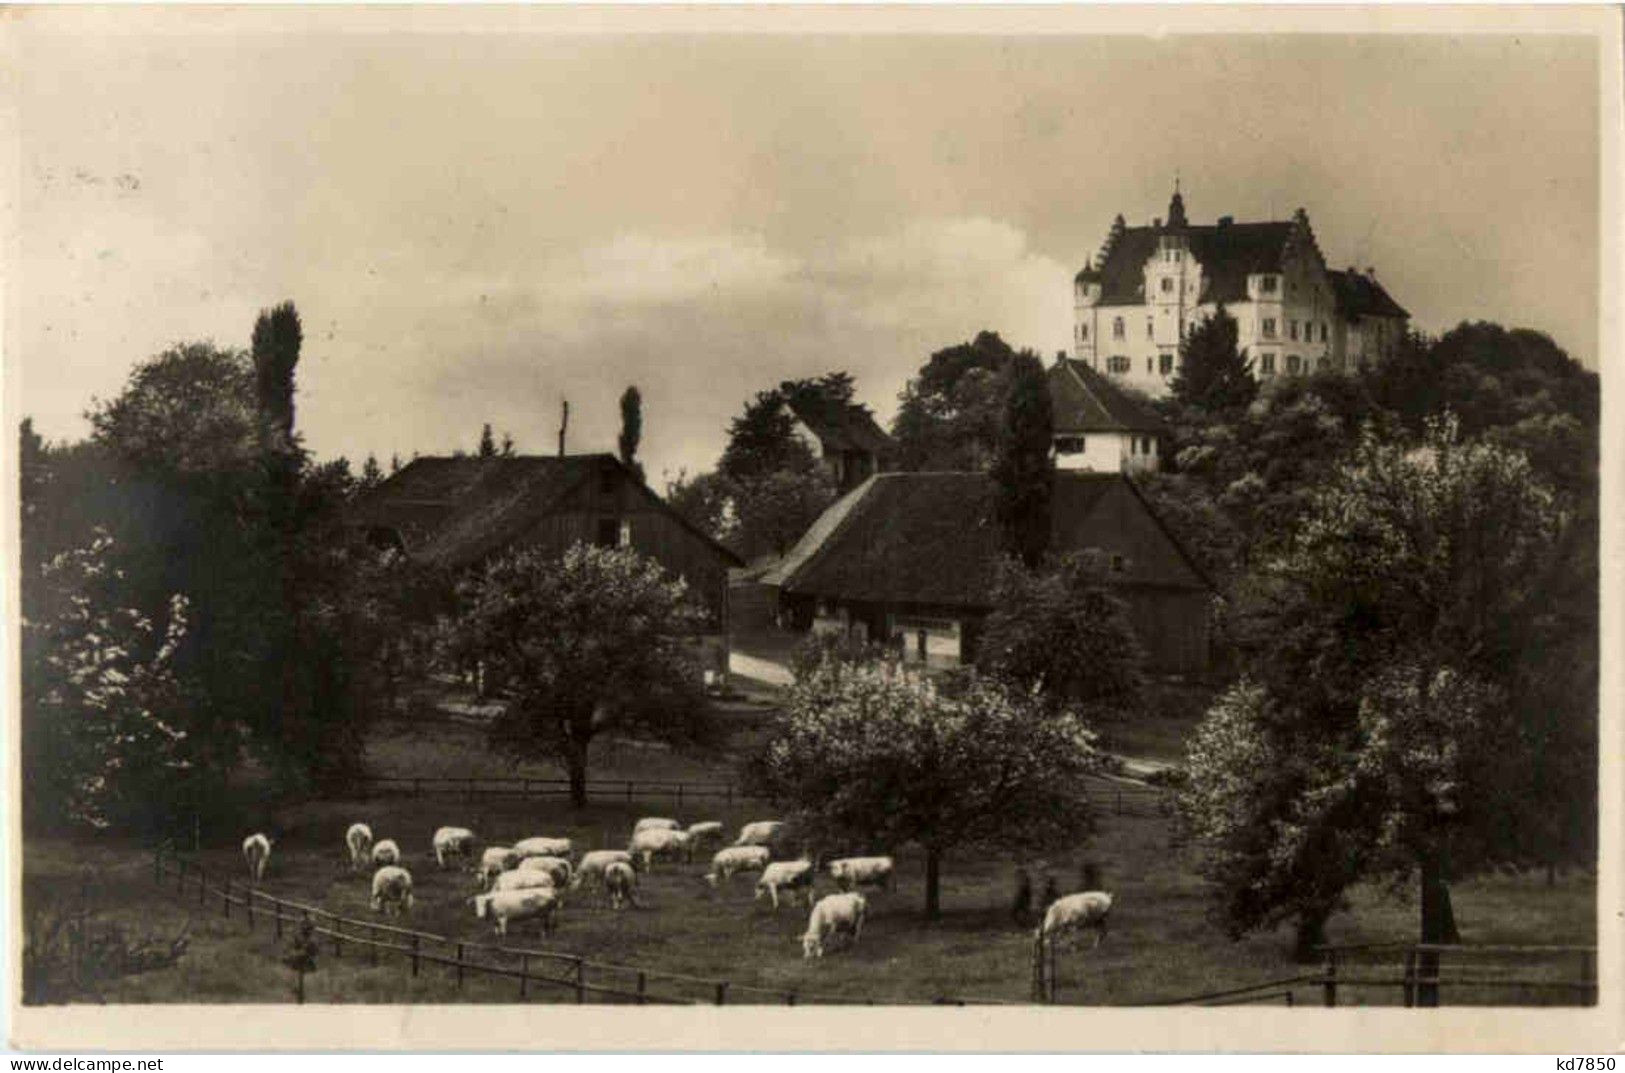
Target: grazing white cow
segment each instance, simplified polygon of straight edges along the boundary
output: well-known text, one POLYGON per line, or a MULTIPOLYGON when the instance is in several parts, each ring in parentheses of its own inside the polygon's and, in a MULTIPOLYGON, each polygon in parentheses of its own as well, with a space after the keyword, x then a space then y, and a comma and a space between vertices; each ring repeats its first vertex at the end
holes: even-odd
POLYGON ((521 861, 520 855, 511 848, 503 846, 493 846, 485 849, 476 872, 481 890, 488 890, 491 883, 498 874, 516 869, 521 861))
POLYGON ((711 871, 703 877, 714 889, 737 873, 764 871, 770 860, 770 852, 766 846, 736 846, 725 847, 713 856, 711 871))
POLYGON ((414 904, 412 876, 406 869, 393 865, 387 865, 376 870, 372 882, 371 906, 374 911, 397 915, 410 910, 414 904))
POLYGON ((392 839, 384 839, 374 845, 371 852, 371 859, 373 864, 378 866, 391 865, 398 865, 402 858, 398 844, 392 839))
POLYGON ((618 909, 627 904, 637 907, 636 890, 638 883, 638 878, 635 868, 624 862, 613 862, 605 868, 603 879, 611 909, 618 909))
POLYGON ((563 889, 570 885, 574 870, 568 860, 561 857, 539 856, 523 858, 518 867, 518 873, 540 872, 551 876, 556 888, 563 889))
POLYGON ((346 832, 345 841, 351 858, 352 870, 359 871, 365 868, 370 858, 373 836, 371 829, 367 824, 358 822, 351 825, 346 832))
POLYGON ((826 895, 811 910, 807 931, 802 938, 804 958, 823 957, 825 950, 831 947, 835 938, 841 935, 849 936, 850 945, 856 946, 866 911, 866 902, 863 896, 855 891, 826 895))
POLYGON ((791 905, 795 904, 796 892, 803 892, 809 909, 812 904, 815 871, 810 860, 803 859, 795 861, 775 862, 767 865, 757 883, 755 897, 758 901, 764 894, 770 895, 774 912, 779 908, 779 892, 784 891, 791 905))
POLYGON ((1109 913, 1114 899, 1109 892, 1090 891, 1065 895, 1049 906, 1042 923, 1035 933, 1035 941, 1052 940, 1086 930, 1095 931, 1094 948, 1106 937, 1109 913))
POLYGON ((573 855, 573 842, 567 838, 532 837, 524 839, 514 844, 513 849, 522 858, 545 856, 569 858, 573 855))
POLYGON ((682 825, 674 819, 654 817, 646 817, 638 820, 634 826, 633 831, 634 835, 642 831, 652 829, 659 829, 676 830, 681 829, 682 825))
POLYGON ((632 858, 629 852, 621 850, 595 850, 587 853, 582 857, 571 884, 571 890, 587 885, 602 884, 605 871, 612 863, 620 862, 631 866, 632 858))
POLYGON ((477 839, 471 830, 462 827, 444 826, 435 830, 432 843, 438 867, 445 869, 449 858, 469 859, 472 855, 477 839))
POLYGON ((640 863, 643 870, 651 870, 654 858, 658 856, 689 855, 689 838, 687 832, 677 828, 646 828, 633 834, 628 850, 636 863, 640 863))
POLYGON ((499 873, 494 879, 490 888, 491 892, 540 888, 557 889, 554 876, 545 870, 519 870, 499 873))
POLYGON ((831 861, 828 866, 829 873, 842 891, 849 891, 858 887, 871 886, 890 891, 893 884, 894 860, 889 856, 843 858, 831 861))
POLYGON ((262 878, 271 852, 272 840, 263 833, 256 833, 245 838, 242 848, 251 880, 258 883, 262 878))
POLYGON ((724 831, 722 823, 718 821, 702 821, 690 825, 687 829, 690 841, 690 860, 696 851, 721 845, 724 838, 724 831))
POLYGON ((555 927, 559 903, 557 892, 549 887, 533 889, 501 891, 475 895, 473 900, 477 917, 481 919, 494 918, 497 934, 506 936, 510 922, 540 917, 544 934, 551 934, 555 927))
POLYGON ((736 846, 770 846, 783 828, 782 821, 758 821, 745 824, 734 844, 736 846))

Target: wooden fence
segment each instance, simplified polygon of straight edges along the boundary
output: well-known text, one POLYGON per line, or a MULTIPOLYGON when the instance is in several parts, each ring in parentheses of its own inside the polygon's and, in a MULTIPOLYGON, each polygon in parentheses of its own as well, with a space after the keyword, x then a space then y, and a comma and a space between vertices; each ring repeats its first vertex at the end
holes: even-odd
MULTIPOLYGON (((493 977, 512 981, 520 1001, 551 992, 573 1002, 680 1005, 771 1004, 878 1005, 877 999, 735 984, 731 981, 590 960, 577 955, 468 941, 334 914, 323 909, 268 894, 245 882, 209 873, 201 864, 160 846, 153 852, 154 883, 162 887, 173 881, 175 898, 188 902, 194 895, 200 911, 218 906, 224 920, 236 915, 250 932, 264 925, 280 941, 288 927, 309 920, 322 945, 331 944, 332 957, 342 959, 348 951, 377 965, 387 955, 417 979, 428 965, 443 970, 461 991, 468 977, 493 977)), ((986 1005, 1002 1001, 944 995, 922 1003, 885 1000, 885 1004, 986 1005)))
POLYGON ((1284 1001, 1286 1005, 1314 1004, 1324 1006, 1384 1004, 1383 997, 1397 997, 1404 1008, 1480 1004, 1525 1005, 1529 996, 1569 997, 1568 1005, 1593 1005, 1597 1002, 1596 947, 1579 945, 1512 945, 1380 943, 1322 947, 1324 961, 1320 971, 1146 1004, 1154 1006, 1194 1005, 1217 1006, 1284 1001))

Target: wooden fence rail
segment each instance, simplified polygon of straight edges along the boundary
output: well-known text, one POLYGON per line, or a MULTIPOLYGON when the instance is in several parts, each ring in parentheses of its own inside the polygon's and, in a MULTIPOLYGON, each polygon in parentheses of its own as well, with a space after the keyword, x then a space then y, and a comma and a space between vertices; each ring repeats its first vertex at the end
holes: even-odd
MULTIPOLYGON (((585 1003, 590 996, 639 1004, 677 1005, 747 1003, 797 1005, 803 1003, 877 1005, 876 999, 767 988, 635 966, 596 962, 572 954, 465 941, 379 923, 340 916, 329 911, 272 895, 225 876, 211 877, 205 866, 159 846, 154 853, 154 883, 162 889, 172 874, 177 899, 186 898, 188 883, 195 884, 202 907, 218 897, 224 920, 238 907, 249 931, 269 917, 276 938, 282 938, 285 924, 309 921, 318 939, 331 942, 333 957, 342 959, 347 948, 362 952, 378 965, 380 953, 393 955, 417 978, 424 964, 442 966, 452 974, 460 990, 468 975, 493 977, 516 981, 519 998, 528 998, 534 986, 556 988, 570 993, 576 1003, 585 1003), (706 999, 657 989, 660 984, 689 984, 706 993, 706 999), (603 978, 614 974, 629 979, 630 986, 611 986, 603 978), (558 968, 556 975, 543 970, 550 965, 558 968)), ((931 1004, 984 1005, 999 1001, 946 996, 930 1000, 931 1004)))

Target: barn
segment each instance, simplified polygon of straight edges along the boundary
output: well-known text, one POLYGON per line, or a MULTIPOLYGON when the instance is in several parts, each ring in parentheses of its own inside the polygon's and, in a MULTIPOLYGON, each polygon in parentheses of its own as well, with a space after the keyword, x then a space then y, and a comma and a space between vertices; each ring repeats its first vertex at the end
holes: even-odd
MULTIPOLYGON (((830 507, 763 582, 777 587, 783 616, 797 628, 850 631, 868 639, 895 641, 901 635, 908 658, 947 664, 972 660, 980 624, 991 609, 994 578, 1001 542, 994 514, 996 487, 987 474, 964 472, 879 473, 830 507)), ((1153 672, 1192 675, 1207 669, 1212 584, 1173 538, 1127 474, 1061 471, 1054 476, 1052 552, 1096 549, 1106 557, 1109 586, 1124 600, 1153 672)))
POLYGON ((559 456, 420 457, 356 498, 347 511, 348 523, 364 530, 373 542, 398 548, 414 561, 455 571, 472 567, 514 546, 539 546, 561 554, 576 542, 631 547, 661 563, 671 575, 685 579, 708 615, 707 636, 722 646, 721 665, 726 666, 728 568, 741 565, 739 558, 685 520, 611 454, 559 456))

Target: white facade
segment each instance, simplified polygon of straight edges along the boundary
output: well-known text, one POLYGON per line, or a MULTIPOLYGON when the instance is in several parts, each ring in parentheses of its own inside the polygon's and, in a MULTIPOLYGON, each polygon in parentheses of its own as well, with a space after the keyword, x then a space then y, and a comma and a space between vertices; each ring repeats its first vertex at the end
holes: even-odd
MULTIPOLYGON (((1119 219, 1102 259, 1144 256, 1141 265, 1111 264, 1121 294, 1103 295, 1104 272, 1086 267, 1074 283, 1074 356, 1122 385, 1155 398, 1167 395, 1176 372, 1180 343, 1184 335, 1215 312, 1220 268, 1232 292, 1223 305, 1238 324, 1238 346, 1251 358, 1254 375, 1260 380, 1327 370, 1346 370, 1381 359, 1405 330, 1402 316, 1361 316, 1352 322, 1339 311, 1334 286, 1303 209, 1287 225, 1235 225, 1226 217, 1213 227, 1186 227, 1182 202, 1176 192, 1168 228, 1156 221, 1151 229, 1136 229, 1135 241, 1116 248, 1127 232, 1119 219), (1255 234, 1263 227, 1280 236, 1279 255, 1243 268, 1244 290, 1238 290, 1237 267, 1203 264, 1201 249, 1220 251, 1212 256, 1234 255, 1226 239, 1248 229, 1255 234), (1122 284, 1125 274, 1138 271, 1137 287, 1130 301, 1122 284)), ((1247 253, 1256 261, 1257 245, 1247 253)))
POLYGON ((1058 433, 1055 438, 1055 463, 1058 470, 1096 472, 1139 472, 1159 468, 1159 437, 1148 433, 1117 431, 1101 431, 1082 433, 1058 433))

